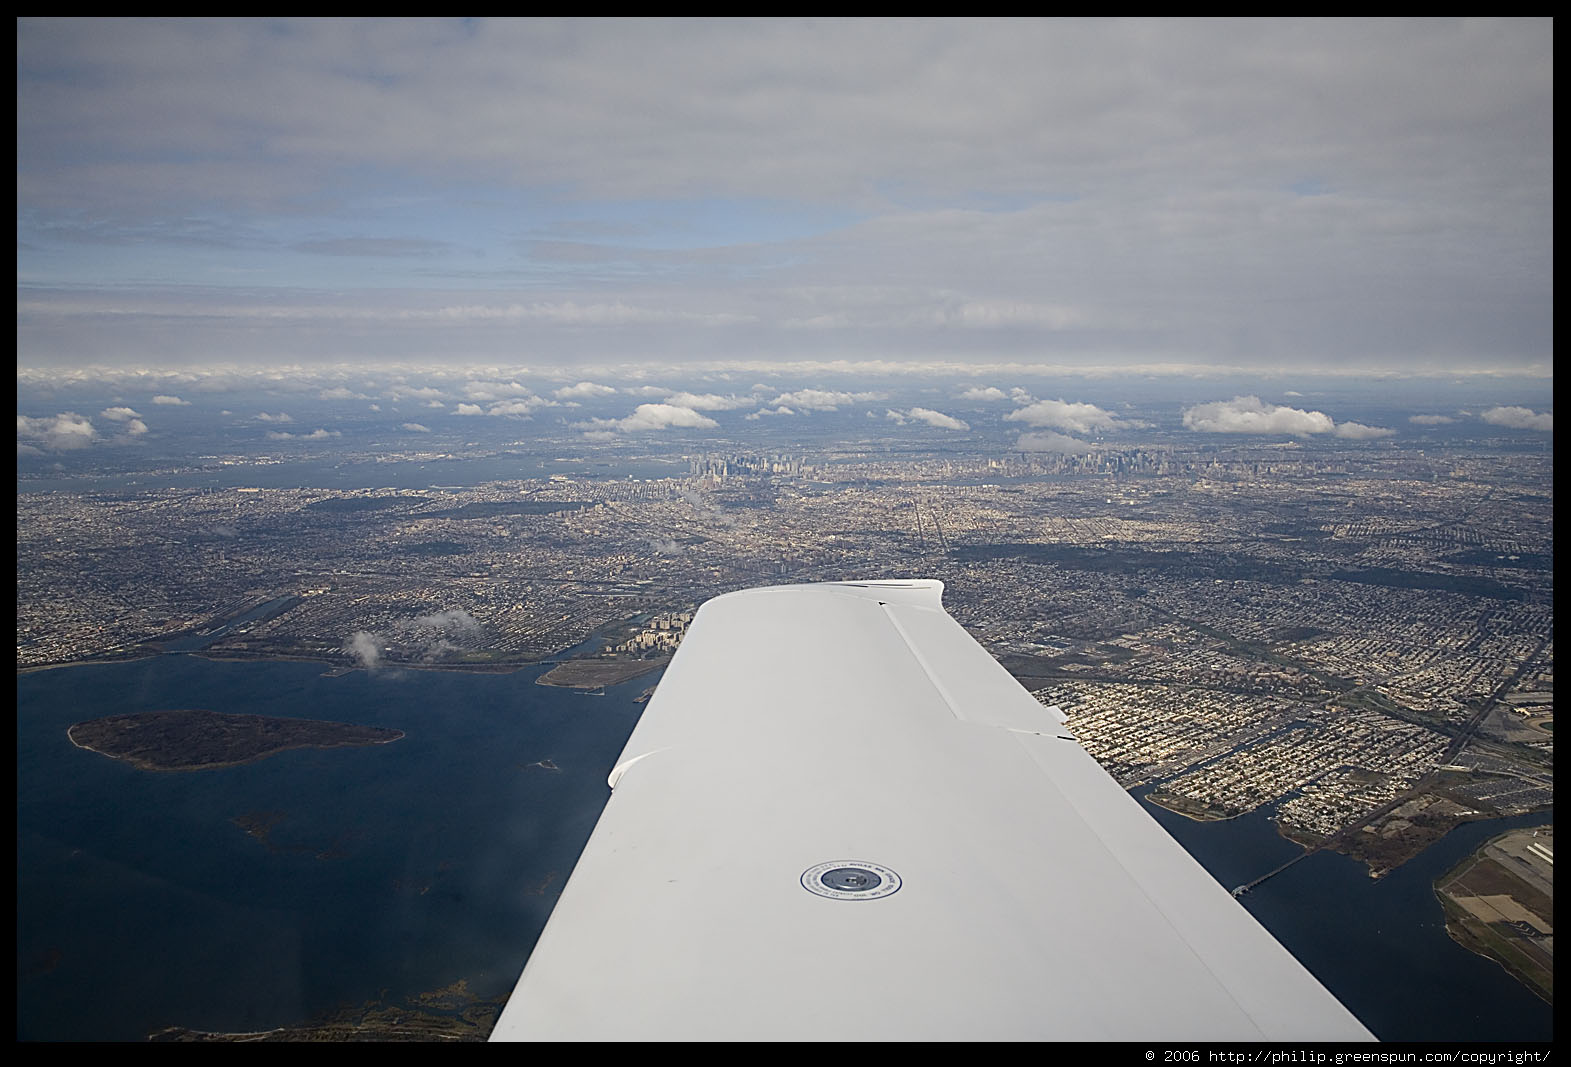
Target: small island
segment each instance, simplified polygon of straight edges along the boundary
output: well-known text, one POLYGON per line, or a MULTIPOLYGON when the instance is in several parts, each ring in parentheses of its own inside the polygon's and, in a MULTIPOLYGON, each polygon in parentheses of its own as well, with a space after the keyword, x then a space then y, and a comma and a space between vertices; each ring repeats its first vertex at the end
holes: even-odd
POLYGON ((334 722, 223 713, 198 708, 112 716, 73 724, 67 735, 76 746, 127 762, 144 771, 183 771, 213 769, 250 763, 289 749, 342 747, 389 743, 405 736, 401 730, 334 722))

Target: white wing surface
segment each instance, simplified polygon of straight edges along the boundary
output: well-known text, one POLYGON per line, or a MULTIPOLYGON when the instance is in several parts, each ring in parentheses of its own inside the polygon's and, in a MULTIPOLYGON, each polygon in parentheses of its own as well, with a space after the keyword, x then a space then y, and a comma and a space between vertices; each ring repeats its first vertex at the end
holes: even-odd
POLYGON ((1369 1040, 1369 1032, 1070 738, 1056 709, 1043 708, 943 610, 937 580, 774 587, 721 596, 703 605, 610 776, 614 792, 494 1031, 493 1039, 1090 1039, 1369 1040))

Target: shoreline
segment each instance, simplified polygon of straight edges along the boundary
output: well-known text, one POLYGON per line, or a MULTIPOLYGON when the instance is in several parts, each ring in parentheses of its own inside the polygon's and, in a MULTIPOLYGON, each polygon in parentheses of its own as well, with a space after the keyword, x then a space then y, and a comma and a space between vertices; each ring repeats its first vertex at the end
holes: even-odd
POLYGON ((667 656, 651 660, 623 659, 574 659, 561 661, 535 680, 536 685, 588 692, 627 682, 667 666, 671 659, 667 656))
POLYGON ((1243 811, 1231 814, 1212 814, 1208 812, 1184 808, 1163 801, 1169 794, 1160 794, 1154 791, 1147 794, 1145 799, 1151 803, 1198 823, 1222 822, 1230 821, 1248 813, 1243 811))

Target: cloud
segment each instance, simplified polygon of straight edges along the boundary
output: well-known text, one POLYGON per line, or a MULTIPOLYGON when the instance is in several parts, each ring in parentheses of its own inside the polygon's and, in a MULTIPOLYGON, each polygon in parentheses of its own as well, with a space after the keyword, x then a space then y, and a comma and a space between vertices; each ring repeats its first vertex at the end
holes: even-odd
POLYGON ((452 608, 419 617, 396 620, 381 633, 359 631, 349 636, 344 649, 367 670, 375 670, 384 664, 384 652, 393 651, 399 660, 418 659, 425 662, 434 662, 460 649, 484 632, 484 626, 463 608, 452 608))
POLYGON ((299 242, 292 246, 295 250, 316 255, 388 258, 431 257, 450 248, 446 242, 405 238, 373 238, 361 237, 306 241, 299 242))
POLYGON ((417 629, 433 629, 440 632, 463 633, 479 632, 482 628, 481 624, 462 608, 453 608, 414 619, 410 625, 417 629))
POLYGON ((1454 423, 1458 420, 1454 417, 1438 414, 1411 415, 1408 421, 1413 424, 1420 425, 1442 425, 1454 423))
POLYGON ((794 416, 796 413, 793 409, 784 405, 780 405, 772 409, 762 408, 746 416, 747 420, 757 420, 763 417, 770 416, 794 416))
POLYGON ((572 301, 540 303, 530 305, 514 304, 499 307, 480 304, 446 306, 435 310, 407 309, 399 313, 400 318, 455 323, 511 323, 569 327, 676 326, 680 327, 737 325, 754 321, 751 315, 721 312, 715 313, 674 309, 667 307, 641 307, 618 300, 610 303, 572 301))
MULTIPOLYGON (((717 428, 718 423, 689 407, 663 403, 640 404, 632 414, 622 419, 593 419, 586 422, 574 424, 574 428, 600 434, 614 431, 625 433, 672 428, 717 428)), ((595 437, 597 441, 605 437, 595 437)))
POLYGON ((376 635, 366 631, 360 631, 350 635, 344 649, 360 662, 361 666, 368 670, 375 670, 380 664, 382 656, 382 646, 376 635))
MULTIPOLYGON (((1318 20, 1225 22, 563 22, 18 21, 18 346, 27 359, 252 357, 284 347, 301 358, 442 358, 447 351, 503 361, 519 354, 609 382, 581 360, 745 351, 761 356, 890 359, 1241 363, 1261 369, 1547 365, 1552 330, 1552 22, 1318 20), (192 243, 235 252, 246 272, 213 271, 214 255, 181 256, 192 243), (67 284, 46 296, 38 280, 64 276, 67 284)), ((963 381, 1010 380, 969 368, 963 381)))
POLYGON ((1095 405, 1087 403, 1072 403, 1059 400, 1042 400, 1019 409, 1005 416, 1006 421, 1022 421, 1033 427, 1047 427, 1075 433, 1089 433, 1095 430, 1114 430, 1135 424, 1121 421, 1117 416, 1095 405))
POLYGON ((1334 433, 1336 437, 1345 439, 1364 440, 1388 437, 1394 435, 1396 431, 1388 428, 1370 426, 1350 421, 1336 424, 1334 433))
POLYGON ((273 415, 265 412, 260 412, 256 417, 258 420, 266 422, 278 422, 285 423, 293 421, 289 414, 281 412, 277 415, 273 415))
POLYGON ((114 421, 123 422, 140 418, 140 414, 129 407, 121 406, 108 408, 99 413, 101 417, 114 421))
POLYGON ((387 391, 385 396, 392 401, 396 402, 406 399, 435 399, 445 397, 444 391, 428 386, 416 387, 398 386, 387 391))
MULTIPOLYGON (((471 380, 464 385, 463 392, 468 399, 480 402, 485 402, 517 397, 530 397, 534 395, 533 390, 516 381, 503 382, 499 381, 471 380)), ((425 392, 412 395, 426 395, 441 396, 440 390, 430 389, 425 392)))
POLYGON ((729 410, 750 406, 756 402, 753 397, 724 396, 713 394, 696 394, 689 392, 680 392, 665 397, 665 403, 702 411, 712 411, 729 410))
POLYGON ((841 406, 877 399, 877 393, 856 393, 808 388, 777 396, 771 403, 777 406, 784 405, 807 411, 836 411, 841 406))
POLYGON ((1016 445, 1016 450, 1024 452, 1039 452, 1072 453, 1083 452, 1093 447, 1090 443, 1049 430, 1021 433, 1016 445))
POLYGON ((492 416, 517 416, 530 417, 535 410, 545 406, 553 406, 554 402, 535 396, 531 397, 502 401, 492 404, 486 413, 492 416))
POLYGON ((589 381, 580 381, 575 385, 563 387, 555 390, 553 395, 562 400, 586 400, 606 397, 614 395, 618 392, 615 387, 602 385, 589 381))
POLYGON ((657 555, 676 555, 681 553, 682 547, 678 542, 670 538, 649 539, 650 551, 657 555))
POLYGON ((402 428, 407 431, 418 433, 431 433, 430 428, 422 424, 410 422, 402 424, 402 428))
POLYGON ((1312 412, 1284 406, 1266 406, 1256 396, 1234 397, 1231 401, 1200 404, 1184 410, 1183 425, 1198 432, 1307 435, 1333 432, 1334 421, 1322 412, 1312 412))
POLYGON ((1510 428, 1538 430, 1552 432, 1552 412, 1538 414, 1527 408, 1518 406, 1497 406, 1484 411, 1481 416, 1485 422, 1510 428))
POLYGON ((342 436, 341 431, 329 431, 323 428, 319 428, 309 433, 303 434, 297 434, 281 431, 268 431, 265 437, 270 440, 322 440, 342 436))
POLYGON ((351 399, 366 400, 371 398, 367 395, 356 392, 346 387, 339 386, 321 390, 319 396, 323 399, 351 399))
POLYGON ((17 415, 17 432, 19 444, 59 451, 72 450, 89 447, 99 436, 88 418, 72 412, 64 412, 51 417, 36 418, 17 415))
POLYGON ((156 405, 183 406, 189 406, 190 402, 173 395, 157 394, 152 399, 152 403, 156 405))
POLYGON ((125 423, 124 430, 125 437, 134 437, 139 436, 148 432, 148 426, 140 419, 131 419, 125 423))
POLYGON ((938 411, 921 407, 914 407, 901 413, 893 410, 886 411, 886 417, 892 419, 902 425, 908 421, 919 421, 938 428, 953 430, 969 430, 969 425, 963 421, 938 411))
POLYGON ((972 387, 959 394, 959 399, 977 402, 1001 401, 1007 399, 1008 395, 996 387, 989 386, 987 387, 972 387))
MULTIPOLYGON (((541 408, 558 406, 558 402, 534 394, 531 390, 517 382, 471 381, 465 385, 463 391, 475 403, 461 402, 456 406, 455 415, 521 416, 528 417, 541 408), (489 408, 481 408, 480 403, 490 402, 489 408)), ((402 395, 420 398, 442 396, 441 392, 431 387, 415 390, 401 390, 402 395)), ((432 399, 425 406, 435 408, 446 407, 442 402, 432 399)))

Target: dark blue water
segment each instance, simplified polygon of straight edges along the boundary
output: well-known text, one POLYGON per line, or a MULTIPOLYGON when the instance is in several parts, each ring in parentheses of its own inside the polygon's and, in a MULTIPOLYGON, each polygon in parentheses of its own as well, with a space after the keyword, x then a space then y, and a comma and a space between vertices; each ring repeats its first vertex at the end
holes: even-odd
MULTIPOLYGON (((609 794, 604 779, 642 710, 632 699, 657 679, 652 674, 593 696, 531 684, 543 667, 505 676, 409 671, 324 677, 322 664, 221 662, 175 654, 131 663, 80 666, 18 675, 18 1038, 136 1040, 166 1025, 239 1032, 290 1024, 380 997, 392 1002, 463 980, 482 998, 508 994, 609 794), (380 747, 286 752, 243 767, 175 774, 145 773, 69 744, 70 723, 112 714, 188 707, 363 723, 404 729, 406 738, 380 747), (230 821, 255 812, 273 820, 266 844, 230 821), (550 759, 559 772, 529 766, 550 759)), ((1245 896, 1244 904, 1376 1034, 1386 1040, 1544 1040, 1552 1037, 1551 1010, 1495 964, 1459 948, 1446 934, 1432 879, 1507 827, 1550 821, 1544 815, 1466 825, 1385 879, 1370 881, 1361 865, 1329 852, 1309 858, 1245 896)), ((1148 810, 1226 887, 1246 882, 1297 853, 1263 814, 1200 824, 1147 804, 1148 810)))
MULTIPOLYGON (((1380 1039, 1390 1041, 1536 1041, 1552 1039, 1552 1009, 1494 963, 1459 946, 1446 934, 1441 906, 1432 889, 1434 880, 1494 835, 1516 827, 1551 822, 1550 812, 1462 825, 1413 860, 1377 881, 1369 879, 1365 865, 1329 851, 1310 856, 1241 898, 1245 906, 1380 1039)), ((1148 788, 1134 791, 1145 807, 1224 887, 1232 888, 1260 876, 1303 851, 1280 835, 1264 810, 1224 822, 1198 823, 1143 800, 1148 788)))
POLYGON ((216 662, 174 654, 130 663, 82 666, 18 675, 18 1038, 134 1041, 166 1025, 232 1032, 276 1027, 384 996, 391 1002, 463 980, 482 998, 508 994, 609 794, 604 779, 642 710, 632 698, 658 678, 648 675, 595 697, 531 684, 544 667, 499 676, 404 670, 324 678, 321 664, 216 662), (145 772, 71 745, 65 731, 72 722, 113 714, 191 707, 370 724, 404 730, 405 738, 382 746, 285 752, 241 767, 171 774, 145 772), (256 812, 273 821, 265 844, 231 821, 256 812), (558 771, 529 766, 545 759, 558 771))

